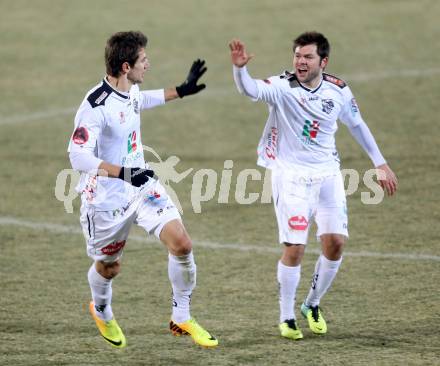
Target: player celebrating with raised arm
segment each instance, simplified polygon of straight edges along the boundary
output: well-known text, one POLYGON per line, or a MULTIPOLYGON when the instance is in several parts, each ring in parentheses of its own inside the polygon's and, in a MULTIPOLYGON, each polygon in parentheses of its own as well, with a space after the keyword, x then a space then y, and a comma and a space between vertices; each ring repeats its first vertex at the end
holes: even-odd
POLYGON ((133 223, 143 227, 147 233, 156 235, 165 245, 169 251, 168 272, 173 292, 170 328, 174 335, 189 334, 197 344, 208 347, 216 346, 219 342, 199 325, 190 314, 191 295, 196 283, 196 265, 193 257, 191 240, 184 227, 177 209, 144 160, 140 129, 140 111, 161 105, 168 101, 197 93, 206 87, 196 83, 206 71, 205 62, 200 60, 194 61, 187 78, 181 85, 174 88, 140 91, 138 84, 142 83, 149 64, 146 54, 147 37, 140 32, 119 32, 109 37, 105 50, 105 59, 107 75, 100 83, 88 92, 75 117, 75 128, 70 141, 68 150, 72 167, 82 173, 78 188, 82 201, 80 220, 87 245, 87 253, 94 261, 87 273, 92 295, 89 309, 103 338, 116 348, 124 348, 127 340, 112 313, 112 280, 120 271, 122 251, 133 223))
POLYGON ((317 233, 322 245, 322 253, 317 260, 310 290, 301 307, 301 313, 306 318, 313 333, 323 334, 328 331, 320 306, 320 300, 332 284, 342 260, 343 246, 348 235, 347 222, 346 200, 335 139, 338 119, 347 126, 356 140, 368 154, 374 165, 380 171, 379 182, 389 195, 393 195, 397 188, 397 179, 383 157, 369 129, 363 120, 351 91, 345 82, 324 72, 328 63, 330 47, 326 38, 318 32, 306 32, 295 38, 293 45, 293 61, 294 73, 286 72, 261 81, 251 78, 245 66, 254 55, 246 53, 245 45, 239 40, 231 40, 230 47, 234 79, 239 92, 255 100, 268 103, 269 115, 258 149, 258 164, 272 170, 272 191, 279 232, 279 240, 283 245, 283 253, 278 263, 277 278, 279 284, 280 320, 279 328, 282 336, 294 340, 302 339, 303 335, 297 324, 294 310, 296 291, 300 279, 301 263, 307 241, 311 219, 314 218, 318 228, 317 233))

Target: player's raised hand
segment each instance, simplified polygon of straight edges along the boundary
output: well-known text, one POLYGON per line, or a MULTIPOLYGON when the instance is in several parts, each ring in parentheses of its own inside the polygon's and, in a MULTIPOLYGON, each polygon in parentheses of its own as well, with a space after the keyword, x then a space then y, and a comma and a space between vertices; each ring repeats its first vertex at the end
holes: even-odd
POLYGON ((378 176, 378 181, 382 188, 386 191, 389 196, 392 196, 397 190, 398 185, 398 181, 396 176, 389 166, 386 164, 385 164, 378 166, 376 169, 380 170, 381 172, 378 176))
POLYGON ((255 55, 251 54, 248 54, 245 47, 244 43, 243 43, 238 39, 234 39, 229 43, 229 47, 231 52, 231 60, 234 65, 238 67, 242 67, 248 63, 250 59, 255 55))
POLYGON ((181 85, 176 87, 177 93, 181 99, 185 96, 195 94, 202 90, 207 86, 204 84, 196 84, 201 77, 207 70, 207 67, 205 67, 205 61, 198 59, 193 62, 188 75, 185 81, 181 85))

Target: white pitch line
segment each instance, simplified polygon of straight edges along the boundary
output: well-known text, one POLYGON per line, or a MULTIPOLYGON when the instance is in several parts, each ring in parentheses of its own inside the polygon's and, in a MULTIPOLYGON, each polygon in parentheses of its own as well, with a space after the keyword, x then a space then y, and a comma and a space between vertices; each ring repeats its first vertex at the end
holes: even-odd
MULTIPOLYGON (((82 235, 80 227, 48 223, 37 222, 4 216, 0 216, 0 226, 12 225, 19 226, 42 231, 46 230, 53 233, 57 233, 82 235)), ((211 249, 232 250, 248 252, 271 253, 281 254, 281 248, 276 246, 271 247, 267 247, 248 244, 230 243, 220 243, 201 240, 194 240, 196 249, 198 247, 211 249)), ((440 256, 428 254, 402 253, 386 253, 361 251, 359 252, 344 252, 344 256, 355 257, 377 258, 382 259, 396 259, 422 261, 440 261, 440 256)), ((148 243, 158 243, 157 238, 150 236, 140 236, 130 235, 129 239, 137 242, 148 243)), ((309 248, 306 251, 307 254, 320 254, 320 250, 309 248)))
POLYGON ((47 118, 52 118, 70 115, 72 115, 72 121, 77 108, 70 107, 69 108, 46 110, 29 114, 18 115, 4 118, 6 119, 0 119, 0 125, 15 124, 17 123, 30 122, 47 118))
MULTIPOLYGON (((366 82, 375 81, 398 77, 408 78, 419 77, 428 77, 440 74, 440 68, 430 68, 426 69, 406 69, 390 71, 381 71, 370 73, 360 73, 343 75, 340 77, 349 82, 366 82)), ((61 109, 45 110, 28 114, 16 115, 0 119, 0 126, 4 125, 30 122, 47 118, 52 118, 72 115, 72 119, 78 107, 69 107, 61 109)), ((202 96, 205 97, 216 97, 228 95, 233 91, 236 91, 235 87, 232 83, 230 88, 216 88, 212 87, 207 89, 202 96)))

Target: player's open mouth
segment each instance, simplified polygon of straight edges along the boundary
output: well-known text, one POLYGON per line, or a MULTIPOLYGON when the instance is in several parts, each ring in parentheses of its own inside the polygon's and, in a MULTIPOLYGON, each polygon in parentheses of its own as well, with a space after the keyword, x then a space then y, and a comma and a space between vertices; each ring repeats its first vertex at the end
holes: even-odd
POLYGON ((307 72, 307 70, 305 69, 297 69, 297 74, 300 76, 305 76, 307 72))

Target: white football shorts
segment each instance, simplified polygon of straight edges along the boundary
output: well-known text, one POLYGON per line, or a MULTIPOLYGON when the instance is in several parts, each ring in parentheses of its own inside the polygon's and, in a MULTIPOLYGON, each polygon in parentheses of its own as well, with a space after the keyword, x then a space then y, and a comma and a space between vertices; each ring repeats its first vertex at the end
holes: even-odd
POLYGON ((145 229, 148 234, 153 234, 158 238, 165 224, 174 219, 182 220, 178 210, 171 199, 167 194, 163 186, 157 181, 144 190, 133 196, 128 205, 111 211, 96 211, 94 207, 84 204, 81 207, 80 221, 85 239, 87 244, 87 254, 96 261, 113 262, 117 260, 121 257, 131 227, 133 223, 138 225, 145 229))
POLYGON ((341 172, 325 176, 299 176, 292 174, 276 173, 272 175, 272 191, 279 232, 279 243, 306 244, 310 227, 313 218, 317 225, 317 239, 323 234, 340 234, 348 238, 348 222, 345 191, 341 172))

